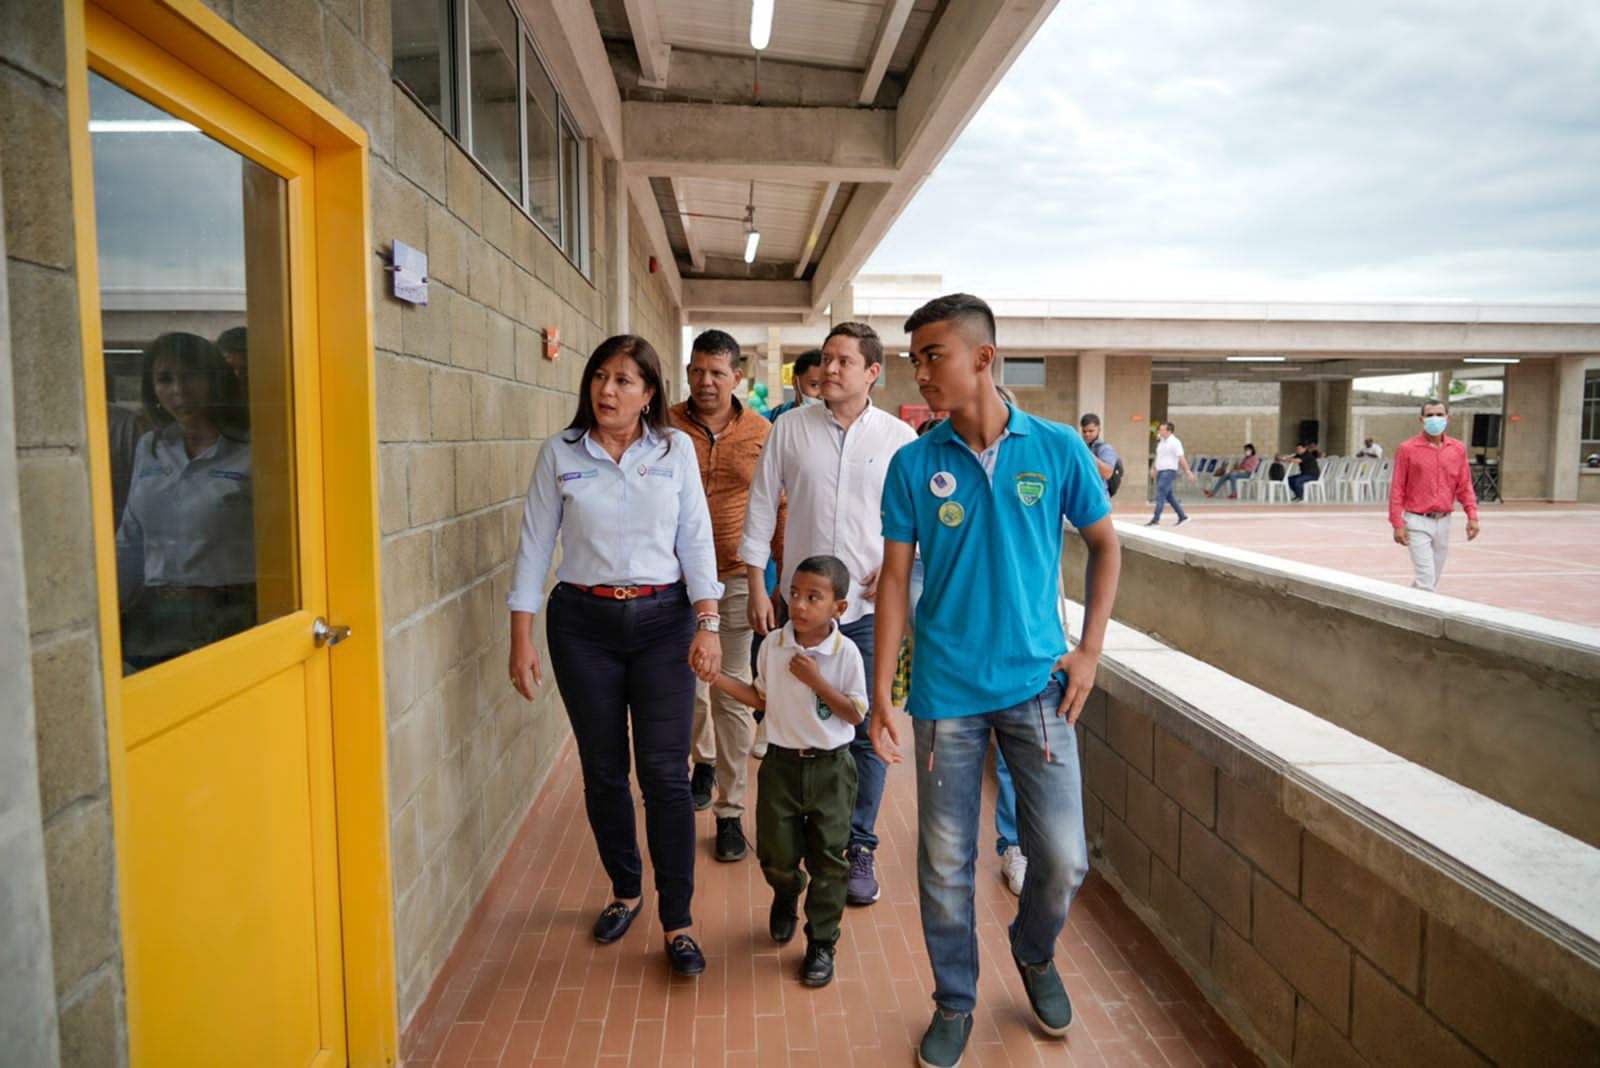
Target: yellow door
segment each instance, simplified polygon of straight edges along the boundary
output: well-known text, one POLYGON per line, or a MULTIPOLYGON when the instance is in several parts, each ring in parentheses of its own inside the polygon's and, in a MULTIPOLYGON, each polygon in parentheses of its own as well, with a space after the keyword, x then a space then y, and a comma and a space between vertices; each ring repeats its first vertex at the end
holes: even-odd
POLYGON ((89 137, 117 584, 115 628, 121 664, 119 753, 122 800, 119 861, 131 1055, 136 1066, 347 1064, 330 663, 340 634, 329 616, 317 288, 315 148, 122 22, 90 7, 87 18, 89 137))

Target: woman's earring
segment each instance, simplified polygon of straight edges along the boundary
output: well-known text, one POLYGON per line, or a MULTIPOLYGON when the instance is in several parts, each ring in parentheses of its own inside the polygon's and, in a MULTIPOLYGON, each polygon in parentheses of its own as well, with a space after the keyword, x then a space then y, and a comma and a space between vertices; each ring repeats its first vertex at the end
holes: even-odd
POLYGON ((648 402, 644 406, 641 413, 641 417, 648 417, 650 410, 650 406, 648 402))

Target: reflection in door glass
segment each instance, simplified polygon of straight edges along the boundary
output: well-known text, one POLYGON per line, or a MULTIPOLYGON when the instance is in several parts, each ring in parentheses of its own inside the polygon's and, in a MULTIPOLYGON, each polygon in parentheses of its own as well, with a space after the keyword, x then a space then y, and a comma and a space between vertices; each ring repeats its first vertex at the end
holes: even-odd
POLYGON ((124 673, 134 673, 295 610, 298 602, 295 558, 285 182, 266 169, 98 75, 91 75, 91 130, 121 630, 124 673))

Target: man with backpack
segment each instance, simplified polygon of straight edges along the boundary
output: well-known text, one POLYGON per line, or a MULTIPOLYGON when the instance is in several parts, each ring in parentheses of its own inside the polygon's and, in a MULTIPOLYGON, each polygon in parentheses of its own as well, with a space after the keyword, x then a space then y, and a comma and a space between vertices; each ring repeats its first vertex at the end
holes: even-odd
POLYGON ((1100 474, 1105 481, 1108 495, 1114 497, 1120 487, 1124 474, 1123 465, 1114 447, 1101 437, 1102 428, 1100 417, 1094 413, 1085 413, 1080 420, 1081 435, 1093 455, 1100 474))

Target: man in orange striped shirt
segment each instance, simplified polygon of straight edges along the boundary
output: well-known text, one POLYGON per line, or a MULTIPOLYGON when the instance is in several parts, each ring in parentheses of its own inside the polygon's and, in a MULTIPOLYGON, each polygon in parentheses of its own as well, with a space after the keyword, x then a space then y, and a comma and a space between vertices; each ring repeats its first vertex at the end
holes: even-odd
POLYGON ((1448 406, 1440 400, 1428 400, 1421 408, 1422 432, 1397 446, 1389 502, 1389 521, 1397 543, 1409 548, 1414 571, 1413 587, 1431 591, 1435 589, 1448 553, 1452 514, 1459 499, 1467 516, 1467 540, 1476 539, 1479 529, 1477 502, 1472 483, 1467 451, 1463 441, 1447 437, 1448 406))

